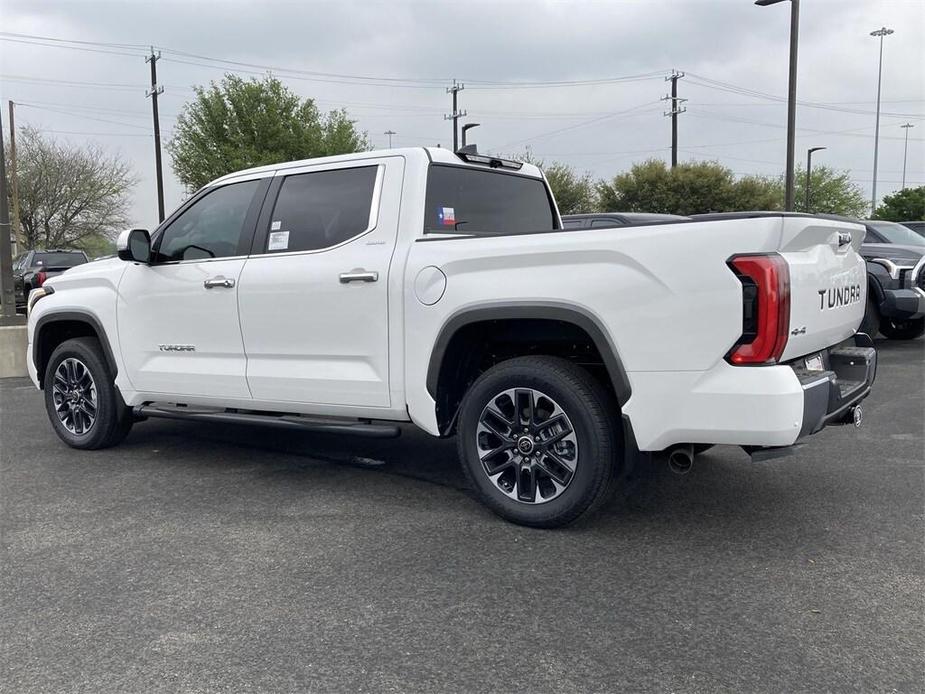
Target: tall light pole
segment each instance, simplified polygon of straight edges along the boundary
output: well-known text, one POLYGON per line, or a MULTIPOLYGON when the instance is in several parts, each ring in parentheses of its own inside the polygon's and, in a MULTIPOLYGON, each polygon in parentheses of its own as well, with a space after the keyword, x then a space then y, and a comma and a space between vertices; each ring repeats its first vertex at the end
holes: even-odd
MULTIPOLYGON (((786 211, 792 211, 794 206, 795 131, 796 97, 797 58, 799 19, 799 0, 790 0, 791 7, 788 103, 787 136, 787 169, 785 175, 785 207, 786 211)), ((755 4, 759 6, 767 6, 779 3, 786 0, 755 0, 755 4)))
POLYGON ((461 131, 461 143, 464 149, 467 145, 467 131, 473 128, 479 127, 480 123, 469 123, 462 126, 461 131))
POLYGON ((392 136, 397 134, 396 132, 390 129, 382 133, 389 137, 388 138, 388 144, 390 150, 392 147, 392 136))
POLYGON ((902 181, 902 190, 904 190, 906 186, 905 182, 906 176, 907 148, 908 150, 908 135, 910 127, 911 128, 915 126, 910 123, 907 123, 900 126, 904 129, 905 133, 904 152, 903 164, 902 181))
POLYGON ((871 32, 870 35, 880 39, 876 110, 875 129, 874 155, 871 206, 871 215, 873 215, 876 209, 877 193, 877 180, 878 158, 880 108, 881 96, 882 65, 883 51, 883 38, 895 32, 883 26, 882 28, 871 32))
POLYGON ((807 164, 805 184, 805 212, 809 213, 811 212, 810 203, 811 171, 811 165, 812 155, 814 152, 827 149, 826 147, 822 147, 820 146, 807 149, 807 164))

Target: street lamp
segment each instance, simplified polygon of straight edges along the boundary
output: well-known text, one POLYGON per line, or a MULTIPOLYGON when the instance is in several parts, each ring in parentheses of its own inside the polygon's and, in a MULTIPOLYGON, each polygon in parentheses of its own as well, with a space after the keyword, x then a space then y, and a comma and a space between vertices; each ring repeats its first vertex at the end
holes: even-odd
POLYGON ((467 131, 480 125, 479 123, 469 123, 462 126, 461 131, 461 137, 462 147, 465 148, 467 144, 467 131))
MULTIPOLYGON (((787 168, 785 176, 785 207, 786 211, 792 211, 794 206, 794 178, 795 156, 795 122, 798 32, 799 24, 799 0, 790 0, 791 8, 788 103, 787 136, 787 168)), ((759 6, 767 6, 779 3, 786 0, 755 0, 755 4, 759 6)))
POLYGON ((383 134, 388 136, 389 149, 393 148, 392 147, 392 136, 397 134, 396 132, 390 129, 386 131, 383 134))
POLYGON ((905 133, 904 152, 903 164, 902 181, 902 190, 905 190, 906 168, 907 155, 908 141, 908 135, 910 127, 911 128, 915 126, 910 123, 907 123, 900 126, 904 129, 905 133))
POLYGON ((811 212, 810 205, 810 194, 811 172, 811 161, 813 152, 828 149, 825 147, 812 147, 807 150, 807 164, 805 186, 805 212, 811 212))
POLYGON ((883 41, 884 37, 894 33, 894 30, 883 27, 881 29, 870 32, 871 36, 879 37, 880 41, 877 92, 874 153, 872 188, 871 209, 871 215, 873 215, 876 209, 877 191, 878 147, 879 143, 879 129, 882 73, 883 41))

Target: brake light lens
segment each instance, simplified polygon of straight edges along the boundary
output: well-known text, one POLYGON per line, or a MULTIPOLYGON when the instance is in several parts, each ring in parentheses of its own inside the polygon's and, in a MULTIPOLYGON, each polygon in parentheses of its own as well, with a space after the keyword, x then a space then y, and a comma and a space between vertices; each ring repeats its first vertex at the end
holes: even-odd
POLYGON ((728 361, 734 365, 769 365, 778 363, 787 344, 790 319, 790 287, 789 268, 786 262, 779 254, 764 255, 746 255, 733 257, 728 263, 743 284, 743 334, 727 356, 728 361))
POLYGON ((39 271, 36 275, 36 280, 37 286, 41 287, 47 279, 47 273, 44 271, 39 271))

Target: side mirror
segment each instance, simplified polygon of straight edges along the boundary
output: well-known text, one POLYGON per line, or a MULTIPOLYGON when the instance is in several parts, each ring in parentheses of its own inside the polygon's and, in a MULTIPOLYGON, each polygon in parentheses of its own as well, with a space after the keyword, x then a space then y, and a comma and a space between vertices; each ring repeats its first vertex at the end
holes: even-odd
POLYGON ((144 229, 130 229, 122 232, 119 236, 116 243, 118 257, 125 261, 130 261, 148 264, 150 262, 151 248, 151 244, 149 232, 144 229))

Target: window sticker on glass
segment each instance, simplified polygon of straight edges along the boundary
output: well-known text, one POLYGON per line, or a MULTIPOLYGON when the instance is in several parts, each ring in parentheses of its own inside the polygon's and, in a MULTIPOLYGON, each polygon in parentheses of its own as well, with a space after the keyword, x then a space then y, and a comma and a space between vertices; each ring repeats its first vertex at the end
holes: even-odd
POLYGON ((456 222, 454 208, 450 207, 440 207, 438 210, 438 220, 441 226, 455 226, 456 222))
POLYGON ((288 250, 289 244, 289 231, 274 231, 269 234, 268 247, 268 251, 288 250))
POLYGON ((281 221, 276 220, 278 221, 272 221, 271 226, 271 231, 277 231, 281 229, 281 221))

